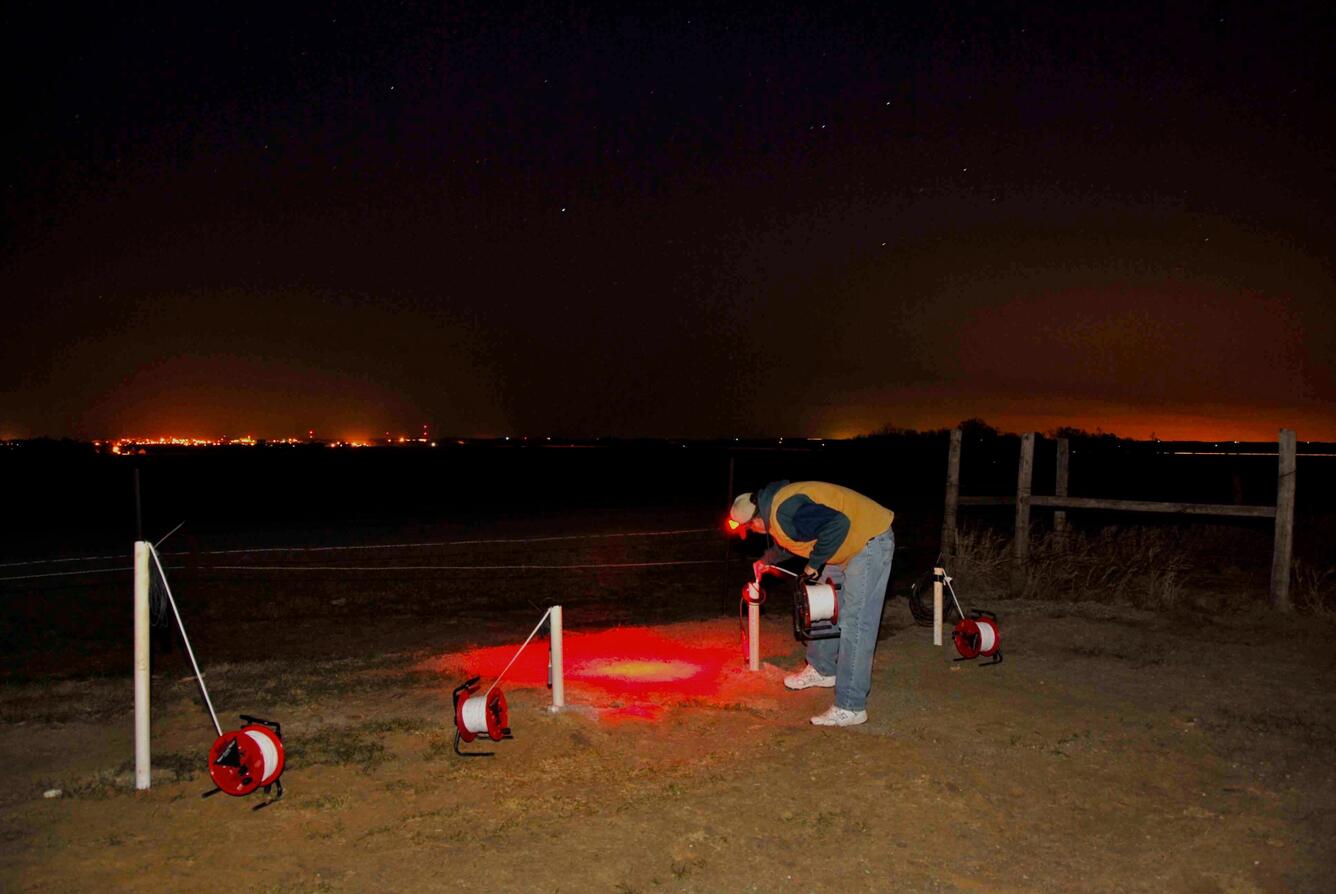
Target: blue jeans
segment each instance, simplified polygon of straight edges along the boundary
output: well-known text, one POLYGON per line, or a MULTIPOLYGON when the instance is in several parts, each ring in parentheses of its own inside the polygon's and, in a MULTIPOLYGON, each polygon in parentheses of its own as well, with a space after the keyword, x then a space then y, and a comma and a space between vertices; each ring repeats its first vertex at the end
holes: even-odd
POLYGON ((873 538, 843 566, 828 565, 823 574, 841 586, 838 599, 840 637, 808 641, 807 662, 823 675, 836 677, 835 705, 851 711, 864 711, 870 687, 872 664, 894 551, 894 532, 889 529, 873 538))

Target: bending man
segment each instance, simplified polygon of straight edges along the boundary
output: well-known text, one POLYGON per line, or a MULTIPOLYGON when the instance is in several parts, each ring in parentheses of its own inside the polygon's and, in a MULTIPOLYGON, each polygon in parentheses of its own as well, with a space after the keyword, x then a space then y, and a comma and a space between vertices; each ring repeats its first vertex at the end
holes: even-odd
POLYGON ((797 690, 813 687, 835 688, 835 701, 831 708, 810 720, 814 725, 853 726, 867 721, 866 703, 870 687, 872 662, 894 551, 893 512, 855 491, 830 483, 776 481, 754 494, 745 492, 735 499, 729 516, 737 524, 771 536, 773 542, 756 565, 771 565, 795 555, 808 560, 803 576, 811 580, 830 578, 838 587, 840 637, 807 642, 807 667, 783 680, 787 688, 797 690))

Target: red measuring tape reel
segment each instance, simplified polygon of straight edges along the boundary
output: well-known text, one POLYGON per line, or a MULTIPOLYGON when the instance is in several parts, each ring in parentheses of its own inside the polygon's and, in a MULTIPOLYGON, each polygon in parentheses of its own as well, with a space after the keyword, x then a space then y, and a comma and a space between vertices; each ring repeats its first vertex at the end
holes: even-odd
POLYGON ((840 636, 839 619, 839 587, 829 578, 823 583, 809 582, 795 577, 792 582, 793 604, 793 615, 795 638, 801 641, 835 638, 840 636))
POLYGON ((513 737, 508 722, 508 707, 503 693, 495 686, 486 693, 475 695, 479 687, 480 677, 475 676, 467 680, 452 692, 456 729, 454 748, 456 753, 463 757, 492 756, 493 752, 465 752, 460 749, 460 742, 470 743, 484 733, 494 742, 513 737))
POLYGON ((995 614, 985 610, 975 609, 970 611, 970 617, 961 620, 954 628, 952 638, 961 657, 955 660, 972 660, 980 657, 991 658, 982 666, 989 666, 1001 663, 1003 657, 1000 648, 1000 629, 995 614))
POLYGON ((241 715, 240 720, 247 725, 238 730, 225 732, 216 739, 209 752, 208 765, 210 775, 217 788, 203 795, 208 797, 220 791, 233 796, 245 796, 262 787, 267 794, 272 786, 276 791, 276 797, 253 808, 258 810, 283 797, 283 788, 280 778, 285 765, 285 755, 279 723, 241 715))

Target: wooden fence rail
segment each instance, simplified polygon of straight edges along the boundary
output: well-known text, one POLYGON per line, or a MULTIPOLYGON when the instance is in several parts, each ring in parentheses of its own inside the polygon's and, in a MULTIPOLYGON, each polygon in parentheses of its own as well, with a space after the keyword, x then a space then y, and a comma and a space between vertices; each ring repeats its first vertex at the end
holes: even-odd
POLYGON ((1241 505, 1072 497, 1067 495, 1069 444, 1065 437, 1057 440, 1056 493, 1052 496, 1032 494, 1035 433, 1022 434, 1015 496, 973 496, 959 494, 959 478, 962 431, 956 428, 951 434, 947 473, 942 549, 947 556, 953 555, 957 549, 958 507, 1015 505, 1015 535, 1013 541, 1013 585, 1019 586, 1029 554, 1030 511, 1032 507, 1054 508, 1054 531, 1066 530, 1066 510, 1087 510, 1262 518, 1275 519, 1275 530, 1270 585, 1270 598, 1273 606, 1283 611, 1292 610, 1289 591, 1292 562, 1297 442, 1294 430, 1281 429, 1278 442, 1278 487, 1276 505, 1241 505))

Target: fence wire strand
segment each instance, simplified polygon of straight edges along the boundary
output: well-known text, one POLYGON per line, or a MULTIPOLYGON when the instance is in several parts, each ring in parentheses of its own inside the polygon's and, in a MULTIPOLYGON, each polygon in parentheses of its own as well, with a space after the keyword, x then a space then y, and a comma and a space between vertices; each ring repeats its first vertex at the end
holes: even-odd
MULTIPOLYGON (((668 529, 667 530, 543 536, 538 537, 476 539, 408 542, 381 544, 360 544, 309 546, 251 547, 212 550, 161 552, 163 557, 180 557, 194 555, 231 555, 288 552, 321 552, 390 549, 411 549, 502 544, 519 544, 619 538, 640 538, 712 533, 715 528, 668 529)), ((0 563, 1 568, 122 559, 122 555, 105 555, 53 558, 0 563)), ((160 543, 181 527, 182 522, 158 543, 160 543)), ((5 580, 18 578, 0 578, 5 580)))
POLYGON ((648 562, 558 564, 504 564, 482 565, 385 565, 363 566, 333 565, 206 565, 196 566, 196 570, 231 571, 387 571, 391 570, 412 571, 471 571, 494 570, 562 570, 585 569, 622 569, 711 564, 720 565, 721 559, 703 559, 648 562))
MULTIPOLYGON (((718 559, 635 562, 574 563, 450 564, 313 565, 305 564, 207 564, 173 565, 173 569, 205 571, 493 571, 625 569, 718 564, 718 559)), ((533 544, 620 538, 670 537, 714 532, 713 527, 665 530, 514 538, 502 538, 310 547, 273 547, 162 553, 164 557, 179 559, 192 556, 274 553, 302 553, 386 549, 416 549, 463 546, 533 544)), ((0 577, 0 583, 74 576, 131 572, 132 566, 46 572, 0 577)), ((0 568, 117 559, 122 556, 88 556, 0 564, 0 568)))

